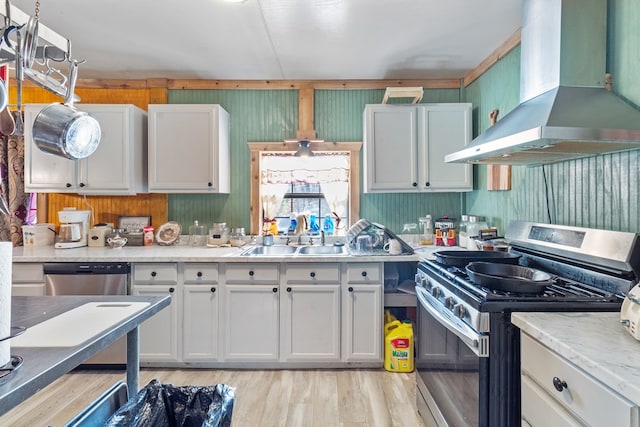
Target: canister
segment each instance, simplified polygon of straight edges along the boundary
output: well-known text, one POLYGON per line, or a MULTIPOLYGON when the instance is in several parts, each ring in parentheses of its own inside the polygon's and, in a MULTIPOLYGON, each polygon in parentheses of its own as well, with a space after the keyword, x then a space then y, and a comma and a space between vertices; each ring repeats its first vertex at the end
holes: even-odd
POLYGON ((436 246, 456 246, 456 222, 455 218, 451 218, 447 216, 445 216, 435 220, 436 246))

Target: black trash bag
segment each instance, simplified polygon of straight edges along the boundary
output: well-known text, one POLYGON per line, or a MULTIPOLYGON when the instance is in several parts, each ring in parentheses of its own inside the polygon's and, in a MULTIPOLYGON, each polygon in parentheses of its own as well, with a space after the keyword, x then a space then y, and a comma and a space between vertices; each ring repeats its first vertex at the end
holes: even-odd
POLYGON ((121 426, 132 427, 230 427, 235 396, 234 389, 224 384, 208 386, 176 386, 169 384, 161 384, 158 380, 154 379, 135 396, 116 411, 104 425, 111 427, 121 426))

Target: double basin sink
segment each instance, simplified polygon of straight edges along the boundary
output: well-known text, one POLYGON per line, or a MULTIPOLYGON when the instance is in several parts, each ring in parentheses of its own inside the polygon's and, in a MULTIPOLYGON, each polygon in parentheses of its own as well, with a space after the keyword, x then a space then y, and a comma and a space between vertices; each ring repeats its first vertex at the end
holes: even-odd
POLYGON ((319 246, 297 246, 275 245, 273 246, 254 246, 245 250, 240 254, 243 256, 277 256, 298 255, 321 256, 343 256, 350 255, 346 246, 319 246))

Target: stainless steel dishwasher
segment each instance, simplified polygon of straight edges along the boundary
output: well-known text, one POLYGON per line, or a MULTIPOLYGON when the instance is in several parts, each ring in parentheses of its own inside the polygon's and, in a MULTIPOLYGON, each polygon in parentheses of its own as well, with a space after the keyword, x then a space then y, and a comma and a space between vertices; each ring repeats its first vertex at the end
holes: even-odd
MULTIPOLYGON (((126 295, 130 293, 130 283, 129 274, 131 270, 130 264, 125 262, 91 262, 87 263, 58 262, 54 263, 44 263, 43 267, 45 278, 45 294, 49 296, 74 295, 126 295)), ((93 357, 85 362, 83 366, 115 368, 126 366, 126 338, 122 338, 93 357)))

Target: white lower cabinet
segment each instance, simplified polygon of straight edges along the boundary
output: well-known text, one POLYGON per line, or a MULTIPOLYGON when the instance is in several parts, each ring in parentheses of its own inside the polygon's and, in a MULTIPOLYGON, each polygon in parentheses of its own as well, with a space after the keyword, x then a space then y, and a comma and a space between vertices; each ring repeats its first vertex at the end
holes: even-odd
POLYGON ((182 317, 183 321, 182 342, 182 361, 187 362, 209 362, 218 360, 219 299, 218 282, 218 264, 189 263, 184 265, 183 278, 183 304, 182 317))
POLYGON ((45 296, 45 284, 43 266, 41 263, 12 263, 12 287, 11 292, 12 296, 45 296))
POLYGON ((180 361, 178 338, 181 300, 181 296, 178 290, 178 267, 176 263, 161 263, 157 264, 133 264, 132 269, 132 295, 147 296, 171 296, 171 304, 140 325, 140 362, 176 362, 180 361))
POLYGON ((206 263, 181 262, 177 263, 134 263, 132 267, 132 291, 134 295, 172 295, 171 305, 140 326, 140 355, 142 366, 254 366, 276 366, 281 363, 303 366, 332 366, 343 363, 382 364, 383 358, 383 263, 358 263, 256 262, 206 263))
POLYGON ((340 347, 340 264, 327 263, 305 264, 286 264, 286 287, 280 297, 280 307, 282 360, 287 362, 300 361, 339 361, 341 356, 340 347))
POLYGON ((529 336, 523 333, 521 341, 522 399, 522 423, 533 427, 578 426, 638 426, 640 412, 638 406, 628 400, 606 385, 584 372, 580 368, 529 336))
POLYGON ((383 303, 382 264, 376 263, 352 263, 346 265, 347 273, 347 286, 342 288, 342 340, 344 349, 343 353, 345 360, 349 362, 368 361, 382 362, 383 358, 383 324, 383 303))
POLYGON ((224 286, 224 305, 222 321, 224 349, 224 361, 255 362, 278 361, 279 354, 279 264, 273 263, 258 264, 230 263, 225 266, 226 282, 224 286))

